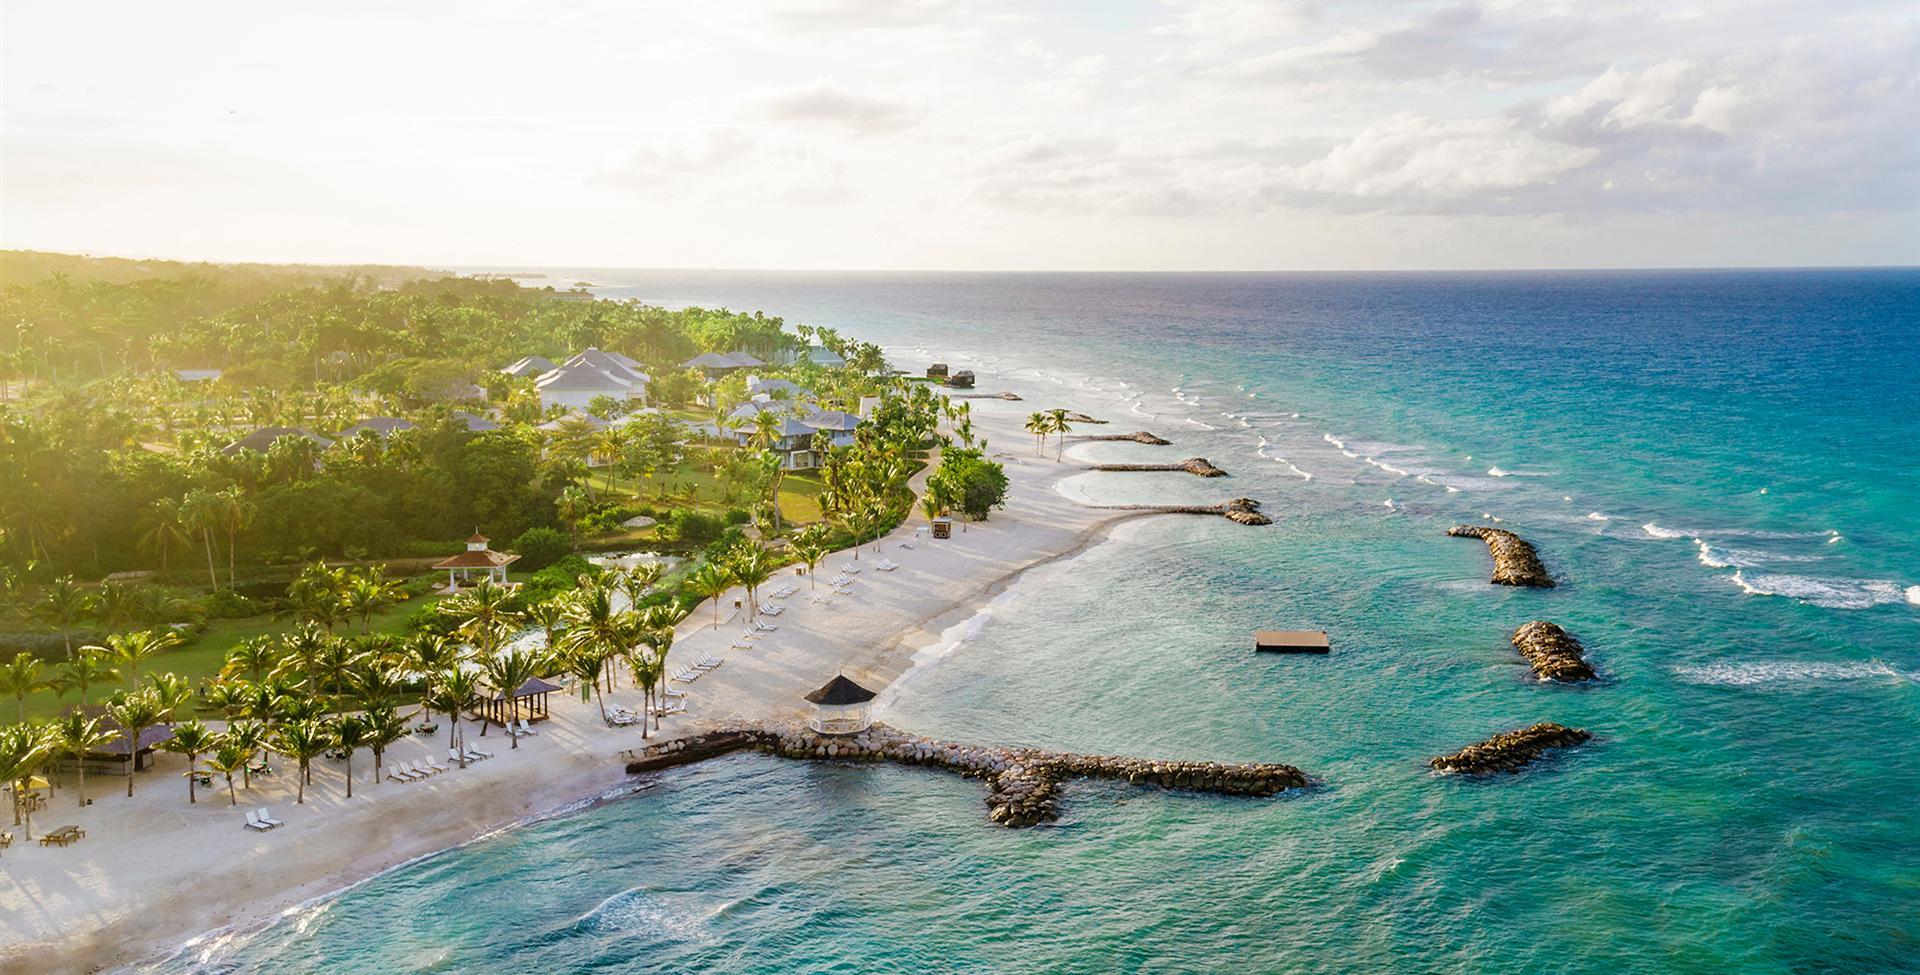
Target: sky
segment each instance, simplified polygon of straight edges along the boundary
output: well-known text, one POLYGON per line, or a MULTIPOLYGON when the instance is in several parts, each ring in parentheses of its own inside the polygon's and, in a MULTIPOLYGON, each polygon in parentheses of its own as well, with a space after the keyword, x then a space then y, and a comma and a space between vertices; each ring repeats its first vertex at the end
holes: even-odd
POLYGON ((0 0, 0 246, 183 259, 599 267, 993 270, 1243 270, 1920 264, 1920 9, 1909 0, 1796 2, 1087 0, 1057 3, 944 0, 710 0, 704 3, 501 2, 157 3, 0 0))

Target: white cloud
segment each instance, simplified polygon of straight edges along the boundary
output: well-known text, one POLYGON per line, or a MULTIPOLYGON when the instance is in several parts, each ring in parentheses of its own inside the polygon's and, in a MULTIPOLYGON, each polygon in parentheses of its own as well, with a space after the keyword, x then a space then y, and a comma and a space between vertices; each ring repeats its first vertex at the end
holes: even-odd
POLYGON ((1596 159, 1598 151, 1550 141, 1503 117, 1451 120, 1437 120, 1402 114, 1372 126, 1315 161, 1288 174, 1287 183, 1294 188, 1315 193, 1371 199, 1400 197, 1452 199, 1490 192, 1497 194, 1547 184, 1596 159))
POLYGON ((853 93, 823 83, 766 98, 758 105, 757 115, 773 121, 824 125, 864 134, 891 132, 910 127, 918 123, 927 113, 923 107, 853 93))

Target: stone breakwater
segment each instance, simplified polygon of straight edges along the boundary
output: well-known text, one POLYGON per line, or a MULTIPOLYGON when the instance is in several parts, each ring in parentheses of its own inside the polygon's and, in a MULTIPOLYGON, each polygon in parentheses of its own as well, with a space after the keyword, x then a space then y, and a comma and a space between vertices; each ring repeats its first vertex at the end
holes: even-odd
POLYGON ((1109 421, 1094 418, 1085 414, 1076 412, 1067 412, 1064 417, 1067 420, 1074 423, 1078 423, 1098 425, 1106 425, 1109 421))
POLYGON ((826 736, 797 725, 740 725, 651 746, 626 766, 629 774, 657 771, 747 749, 793 759, 883 761, 940 768, 987 782, 988 819, 1007 827, 1024 827, 1058 819, 1060 782, 1076 778, 1109 779, 1176 790, 1243 796, 1267 796, 1312 785, 1310 778, 1297 767, 1282 764, 1169 761, 1102 755, 1083 755, 1037 749, 966 745, 916 736, 878 724, 854 736, 826 736))
POLYGON ((1138 431, 1126 434, 1077 435, 1074 439, 1085 441, 1127 441, 1150 445, 1162 446, 1171 445, 1171 442, 1147 431, 1138 431))
POLYGON ((1103 510, 1134 511, 1173 514, 1191 514, 1221 516, 1240 524, 1254 526, 1264 526, 1272 523, 1270 518, 1261 512, 1261 502, 1247 498, 1235 498, 1217 505, 1105 505, 1091 506, 1103 510))
POLYGON ((1549 722, 1543 722, 1521 729, 1501 733, 1451 754, 1432 758, 1428 764, 1439 772, 1484 775, 1502 772, 1511 774, 1518 772, 1549 750, 1574 747, 1589 740, 1591 736, 1588 732, 1549 722))
POLYGON ((1185 472, 1202 477, 1227 477, 1227 472, 1217 467, 1205 458, 1194 457, 1177 463, 1165 464, 1103 464, 1091 466, 1092 470, 1106 472, 1185 472))
POLYGON ((1585 657, 1582 644, 1558 625, 1544 620, 1535 620, 1525 624, 1515 631, 1511 639, 1512 644, 1529 662, 1535 675, 1541 679, 1564 682, 1583 682, 1595 679, 1595 672, 1585 657))
POLYGON ((1447 530, 1448 536, 1480 538, 1487 544, 1494 562, 1493 584, 1528 587, 1551 588, 1556 585, 1539 559, 1533 546, 1512 532, 1503 529, 1472 525, 1459 525, 1447 530))

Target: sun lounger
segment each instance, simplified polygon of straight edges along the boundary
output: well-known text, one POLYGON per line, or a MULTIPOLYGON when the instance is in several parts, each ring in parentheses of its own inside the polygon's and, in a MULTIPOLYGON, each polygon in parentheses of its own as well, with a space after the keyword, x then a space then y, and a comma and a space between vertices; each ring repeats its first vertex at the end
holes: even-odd
POLYGON ((466 751, 468 757, 482 760, 494 757, 494 753, 471 746, 467 746, 466 751))
POLYGON ((430 756, 423 760, 425 766, 433 771, 437 773, 446 771, 448 767, 440 765, 430 756))
POLYGON ((399 764, 389 764, 387 771, 387 778, 392 781, 410 782, 418 777, 403 769, 399 764))
POLYGON ((763 621, 757 621, 754 625, 756 629, 762 632, 773 632, 778 630, 778 626, 774 624, 770 624, 763 621))
POLYGON ((762 614, 768 616, 780 616, 784 611, 784 606, 775 605, 777 606, 765 607, 761 610, 762 614))
POLYGON ((539 732, 532 728, 528 720, 522 717, 519 722, 520 730, 522 734, 531 735, 537 735, 539 732))
POLYGON ((831 596, 824 594, 816 594, 812 596, 811 601, 816 604, 831 604, 832 601, 831 596))
POLYGON ((667 689, 661 692, 662 695, 669 698, 684 698, 688 696, 686 692, 677 690, 667 689))
POLYGON ((854 562, 844 563, 841 567, 841 573, 850 575, 860 573, 861 567, 854 562))
POLYGON ((256 811, 260 821, 267 824, 271 827, 277 827, 285 824, 284 822, 271 816, 269 809, 266 807, 259 807, 256 811))
POLYGON ((247 828, 257 831, 266 831, 272 829, 272 825, 262 821, 259 817, 259 813, 254 810, 248 810, 245 815, 246 820, 245 824, 247 828))
POLYGON ((406 770, 410 772, 418 778, 424 779, 434 774, 433 772, 425 767, 424 763, 416 761, 405 766, 406 770))

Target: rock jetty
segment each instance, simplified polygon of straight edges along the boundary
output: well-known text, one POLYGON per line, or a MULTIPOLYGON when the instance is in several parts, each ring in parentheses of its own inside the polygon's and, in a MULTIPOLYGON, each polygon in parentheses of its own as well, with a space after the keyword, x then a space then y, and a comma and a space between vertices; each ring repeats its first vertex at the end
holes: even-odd
POLYGON ((1585 656, 1582 644, 1558 625, 1544 620, 1534 620, 1516 629, 1511 638, 1512 644, 1529 662, 1534 673, 1539 679, 1563 682, 1581 682, 1593 680, 1597 676, 1585 656))
POLYGON ((1076 412, 1067 412, 1064 418, 1070 422, 1077 423, 1099 425, 1106 425, 1109 421, 1094 418, 1085 414, 1076 412))
POLYGON ((1127 441, 1151 445, 1162 446, 1171 445, 1171 442, 1147 431, 1138 431, 1126 434, 1077 435, 1075 439, 1086 441, 1127 441))
POLYGON ((1517 773, 1549 750, 1575 747, 1592 738, 1588 732, 1548 721, 1520 729, 1501 733, 1451 754, 1432 758, 1429 763, 1431 767, 1443 773, 1484 775, 1502 772, 1517 773))
POLYGON ((1227 473, 1204 458, 1194 457, 1177 463, 1165 464, 1102 464, 1092 466, 1092 470, 1106 472, 1137 472, 1182 471, 1202 477, 1225 477, 1227 473))
POLYGON ((793 759, 883 761, 940 768, 987 782, 988 819, 1007 827, 1024 827, 1058 819, 1060 782, 1075 778, 1109 779, 1176 790, 1245 796, 1268 796, 1312 784, 1302 770, 1283 764, 1170 761, 959 744, 916 736, 878 724, 855 736, 825 736, 800 726, 747 724, 650 746, 625 767, 630 774, 655 771, 747 749, 793 759))
POLYGON ((1022 401, 1023 397, 1010 391, 996 393, 944 393, 948 398, 964 400, 969 399, 996 399, 1010 401, 1022 401))
POLYGON ((1270 525, 1272 520, 1261 512, 1261 502, 1248 498, 1235 498, 1217 505, 1104 505, 1092 506, 1104 510, 1134 511, 1169 514, 1188 514, 1222 516, 1243 525, 1258 526, 1270 525))
POLYGON ((1533 546, 1517 535, 1504 529, 1473 525, 1459 525, 1447 530, 1448 536, 1480 538, 1487 544, 1494 562, 1493 584, 1527 587, 1551 588, 1556 585, 1539 559, 1533 546))

